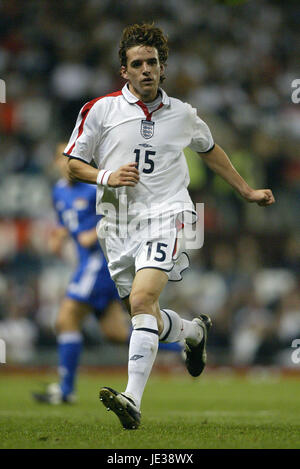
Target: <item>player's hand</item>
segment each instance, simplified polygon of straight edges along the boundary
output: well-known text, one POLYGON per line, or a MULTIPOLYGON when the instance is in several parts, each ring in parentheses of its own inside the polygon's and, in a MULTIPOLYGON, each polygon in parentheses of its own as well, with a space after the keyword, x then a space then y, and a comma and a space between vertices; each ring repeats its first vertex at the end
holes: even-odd
POLYGON ((134 187, 139 181, 139 172, 136 167, 138 163, 129 163, 129 164, 122 166, 116 171, 112 173, 109 177, 108 182, 108 186, 112 187, 116 187, 129 186, 134 187))
POLYGON ((85 248, 90 248, 96 244, 98 240, 97 233, 95 228, 92 228, 92 229, 84 231, 83 231, 80 233, 79 233, 77 238, 80 245, 85 248))
POLYGON ((262 189, 260 190, 252 190, 248 195, 244 196, 247 201, 251 203, 256 203, 260 206, 268 206, 274 203, 275 199, 271 190, 269 189, 262 189))

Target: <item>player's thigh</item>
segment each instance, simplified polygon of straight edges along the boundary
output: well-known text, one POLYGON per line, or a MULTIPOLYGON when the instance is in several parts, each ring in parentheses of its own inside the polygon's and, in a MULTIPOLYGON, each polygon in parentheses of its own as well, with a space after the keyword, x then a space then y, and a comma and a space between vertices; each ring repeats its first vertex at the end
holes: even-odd
POLYGON ((56 322, 56 326, 58 330, 77 330, 85 316, 90 313, 90 307, 86 304, 73 299, 66 296, 61 303, 58 314, 56 322))
POLYGON ((129 335, 129 318, 122 306, 120 302, 115 300, 109 303, 104 312, 99 318, 100 326, 102 331, 108 338, 117 339, 124 342, 128 339, 129 335))
POLYGON ((160 295, 168 281, 168 275, 164 271, 152 268, 143 268, 136 273, 133 283, 130 298, 131 300, 133 295, 137 294, 137 292, 142 292, 146 295, 149 295, 157 301, 160 295))
POLYGON ((168 277, 166 273, 157 269, 150 268, 146 268, 137 272, 132 286, 132 290, 130 296, 131 315, 134 316, 137 314, 150 314, 156 317, 158 323, 159 331, 162 329, 162 322, 159 305, 159 297, 165 286, 168 281, 168 277))

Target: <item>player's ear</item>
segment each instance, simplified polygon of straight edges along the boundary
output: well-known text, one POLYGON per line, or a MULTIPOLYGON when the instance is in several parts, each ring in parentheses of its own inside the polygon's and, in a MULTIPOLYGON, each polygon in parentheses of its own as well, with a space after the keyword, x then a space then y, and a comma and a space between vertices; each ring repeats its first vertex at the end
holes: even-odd
POLYGON ((122 78, 127 79, 128 79, 127 70, 128 69, 124 66, 121 66, 120 70, 120 74, 122 78))
POLYGON ((163 64, 160 64, 160 83, 162 83, 165 78, 164 71, 165 73, 165 68, 163 64))

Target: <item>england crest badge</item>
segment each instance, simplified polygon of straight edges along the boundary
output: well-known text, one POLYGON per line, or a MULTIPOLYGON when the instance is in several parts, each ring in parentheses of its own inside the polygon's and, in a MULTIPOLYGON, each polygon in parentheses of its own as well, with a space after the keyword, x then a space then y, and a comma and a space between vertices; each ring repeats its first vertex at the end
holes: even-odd
POLYGON ((148 139, 150 139, 154 134, 154 125, 155 123, 153 121, 143 120, 141 122, 141 127, 140 131, 143 138, 148 139))

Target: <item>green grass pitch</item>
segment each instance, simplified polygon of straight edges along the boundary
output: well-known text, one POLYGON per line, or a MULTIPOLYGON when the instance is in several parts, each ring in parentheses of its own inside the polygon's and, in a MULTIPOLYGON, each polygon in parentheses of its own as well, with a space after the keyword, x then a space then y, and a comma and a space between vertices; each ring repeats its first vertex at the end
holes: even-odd
POLYGON ((208 372, 199 379, 195 380, 185 375, 168 376, 155 374, 150 378, 144 396, 142 411, 142 426, 137 431, 127 431, 122 429, 116 416, 112 412, 107 412, 98 399, 98 392, 101 387, 107 385, 122 391, 126 382, 126 375, 99 374, 95 375, 81 373, 78 382, 78 401, 77 405, 47 406, 32 402, 30 392, 39 388, 39 382, 53 380, 53 376, 14 375, 6 374, 0 369, 0 448, 86 448, 129 449, 258 448, 300 448, 300 414, 299 379, 278 376, 261 379, 253 377, 235 377, 231 374, 217 375, 208 372))

